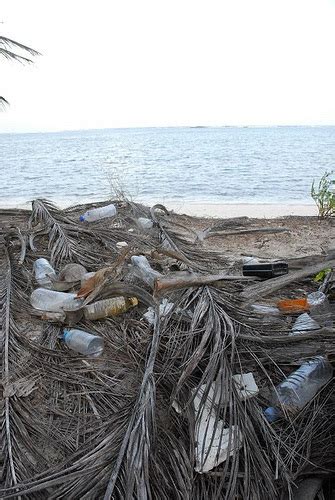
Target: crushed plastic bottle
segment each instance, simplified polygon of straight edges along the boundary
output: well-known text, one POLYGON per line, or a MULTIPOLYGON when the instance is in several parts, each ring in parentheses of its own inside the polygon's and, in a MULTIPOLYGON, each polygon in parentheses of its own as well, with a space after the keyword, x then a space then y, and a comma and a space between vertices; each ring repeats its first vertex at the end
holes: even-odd
POLYGON ((63 338, 66 345, 71 349, 81 354, 95 357, 100 356, 103 351, 104 346, 104 342, 102 338, 94 335, 82 330, 72 329, 70 330, 64 330, 63 334, 63 338))
POLYGON ((320 328, 320 326, 308 313, 304 313, 300 315, 299 315, 295 322, 289 335, 291 336, 299 334, 302 332, 308 331, 315 330, 320 328))
POLYGON ((38 258, 34 263, 34 268, 35 278, 38 284, 42 287, 47 288, 51 288, 53 279, 57 277, 54 269, 46 258, 38 258))
POLYGON ((307 301, 309 305, 312 318, 316 320, 320 325, 325 326, 330 326, 332 322, 332 316, 329 302, 327 297, 324 293, 320 291, 316 291, 307 295, 307 301))
POLYGON ((156 279, 162 276, 159 272, 152 269, 146 257, 142 255, 138 256, 131 256, 131 262, 133 266, 136 275, 146 283, 152 288, 153 288, 156 279))
POLYGON ((333 376, 333 368, 327 359, 322 356, 318 356, 304 363, 295 371, 276 387, 271 401, 273 406, 267 408, 264 412, 265 417, 269 422, 273 422, 282 416, 286 412, 290 414, 295 414, 304 407, 333 376))
POLYGON ((117 214, 117 210, 114 204, 111 204, 106 206, 91 209, 87 211, 82 215, 80 216, 79 220, 82 222, 93 222, 106 218, 113 217, 117 214))
POLYGON ((150 219, 142 217, 139 217, 137 220, 137 224, 139 228, 145 231, 146 231, 150 230, 153 226, 153 221, 150 219))
POLYGON ((77 298, 76 294, 60 292, 43 288, 38 288, 31 293, 30 302, 33 307, 38 310, 53 312, 61 312, 65 310, 70 310, 78 308, 83 304, 83 300, 77 298))
POLYGON ((84 315, 86 319, 93 320, 114 316, 121 314, 138 305, 138 301, 136 297, 126 298, 128 297, 116 297, 113 298, 102 300, 96 302, 88 305, 84 307, 84 315))

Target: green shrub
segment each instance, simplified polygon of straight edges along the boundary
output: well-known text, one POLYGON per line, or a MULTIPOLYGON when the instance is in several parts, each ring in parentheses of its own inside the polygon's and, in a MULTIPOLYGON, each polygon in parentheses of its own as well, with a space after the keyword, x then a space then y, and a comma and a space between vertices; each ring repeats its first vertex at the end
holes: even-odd
POLYGON ((318 188, 315 187, 315 182, 314 180, 311 189, 311 195, 316 204, 318 208, 318 213, 319 217, 324 218, 331 217, 335 215, 335 185, 334 172, 333 171, 329 172, 325 172, 319 181, 318 188))

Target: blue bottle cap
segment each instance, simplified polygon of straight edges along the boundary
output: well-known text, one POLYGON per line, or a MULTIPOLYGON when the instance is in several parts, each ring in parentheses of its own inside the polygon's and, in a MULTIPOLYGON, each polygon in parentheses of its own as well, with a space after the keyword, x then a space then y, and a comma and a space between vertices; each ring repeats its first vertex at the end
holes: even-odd
POLYGON ((63 333, 63 340, 65 341, 67 336, 69 335, 70 331, 68 330, 64 330, 63 333))
POLYGON ((279 409, 274 407, 268 407, 268 408, 264 410, 264 415, 268 422, 271 423, 275 421, 279 418, 280 418, 281 413, 279 409))
POLYGON ((84 222, 85 220, 84 214, 83 216, 82 214, 79 218, 80 223, 81 222, 84 222))

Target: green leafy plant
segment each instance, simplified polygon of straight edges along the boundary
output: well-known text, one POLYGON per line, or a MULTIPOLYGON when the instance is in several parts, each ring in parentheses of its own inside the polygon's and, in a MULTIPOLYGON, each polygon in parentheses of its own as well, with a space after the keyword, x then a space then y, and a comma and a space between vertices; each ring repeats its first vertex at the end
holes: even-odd
POLYGON ((329 172, 325 172, 321 178, 319 182, 318 187, 315 186, 315 181, 313 181, 311 189, 311 195, 316 204, 318 208, 318 213, 319 217, 324 218, 335 216, 335 185, 334 172, 333 171, 329 172))

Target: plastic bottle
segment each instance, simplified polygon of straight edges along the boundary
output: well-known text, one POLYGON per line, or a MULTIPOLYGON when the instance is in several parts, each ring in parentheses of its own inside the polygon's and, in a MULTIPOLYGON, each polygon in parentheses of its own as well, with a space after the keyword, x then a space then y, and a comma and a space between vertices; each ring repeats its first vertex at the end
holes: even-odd
POLYGON ((121 314, 138 305, 138 301, 136 297, 127 298, 123 297, 116 297, 113 298, 102 300, 96 302, 88 305, 84 307, 84 314, 85 318, 91 320, 95 320, 107 317, 114 316, 121 314))
POLYGON ((91 209, 85 212, 84 214, 80 216, 79 220, 82 222, 86 221, 87 222, 92 222, 106 218, 113 217, 117 214, 117 210, 114 204, 111 204, 106 206, 91 209))
POLYGON ((60 292, 43 288, 38 288, 32 292, 30 299, 31 304, 35 309, 44 311, 55 312, 61 312, 64 310, 69 310, 79 308, 82 304, 83 300, 76 297, 77 294, 60 292))
POLYGON ((50 288, 52 285, 52 278, 56 278, 56 274, 55 271, 47 259, 43 258, 38 258, 34 263, 34 271, 36 280, 39 285, 45 288, 50 288))
POLYGON ((145 231, 150 230, 153 226, 153 221, 147 218, 141 217, 140 216, 137 220, 137 224, 139 228, 145 230, 145 231))
POLYGON ((104 342, 102 338, 98 336, 93 335, 85 331, 74 329, 69 330, 64 330, 63 334, 63 338, 66 345, 71 349, 81 354, 95 357, 100 356, 103 350, 104 346, 104 342))
POLYGON ((152 269, 146 257, 141 255, 139 256, 132 256, 131 261, 134 267, 134 270, 138 277, 139 277, 153 289, 154 285, 155 279, 163 276, 159 272, 152 269))
POLYGON ((292 414, 296 413, 306 405, 317 393, 333 376, 333 370, 331 364, 324 356, 318 356, 304 363, 277 386, 272 399, 272 406, 266 409, 264 412, 266 419, 271 423, 282 416, 284 410, 292 414))
POLYGON ((327 297, 324 293, 320 291, 316 291, 307 295, 307 301, 309 305, 312 318, 316 320, 319 324, 325 326, 331 325, 332 321, 332 316, 329 302, 327 297))
POLYGON ((299 315, 295 322, 289 335, 292 336, 292 335, 296 335, 302 332, 307 331, 318 329, 320 328, 320 326, 308 313, 304 313, 300 315, 299 315))

